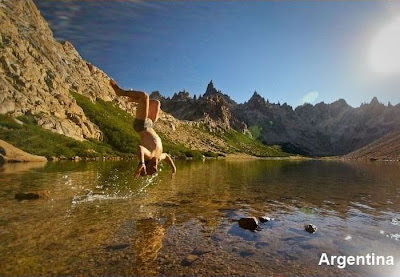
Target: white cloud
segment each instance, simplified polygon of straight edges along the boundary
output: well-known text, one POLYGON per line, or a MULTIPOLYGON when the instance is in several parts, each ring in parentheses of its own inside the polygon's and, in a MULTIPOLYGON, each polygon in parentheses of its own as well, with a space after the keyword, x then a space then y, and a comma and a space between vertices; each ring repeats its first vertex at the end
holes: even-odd
POLYGON ((301 104, 309 103, 311 104, 316 103, 314 102, 318 99, 319 95, 319 92, 317 91, 311 91, 309 92, 302 97, 300 105, 301 104))

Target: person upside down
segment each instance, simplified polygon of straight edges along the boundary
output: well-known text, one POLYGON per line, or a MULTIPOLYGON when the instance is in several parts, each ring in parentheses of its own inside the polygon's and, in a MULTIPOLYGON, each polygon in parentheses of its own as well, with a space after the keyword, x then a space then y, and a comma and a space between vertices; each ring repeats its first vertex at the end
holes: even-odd
POLYGON ((111 79, 110 84, 114 90, 117 96, 124 96, 128 97, 128 101, 137 103, 136 117, 133 124, 133 129, 140 135, 140 144, 138 147, 139 164, 134 174, 135 177, 148 175, 152 175, 158 171, 158 165, 160 161, 164 160, 168 163, 172 170, 172 177, 174 177, 176 173, 176 168, 174 163, 170 156, 163 152, 162 141, 153 128, 153 125, 158 119, 160 111, 160 103, 158 100, 150 99, 147 93, 141 91, 129 90, 124 90, 119 87, 115 81, 111 79))

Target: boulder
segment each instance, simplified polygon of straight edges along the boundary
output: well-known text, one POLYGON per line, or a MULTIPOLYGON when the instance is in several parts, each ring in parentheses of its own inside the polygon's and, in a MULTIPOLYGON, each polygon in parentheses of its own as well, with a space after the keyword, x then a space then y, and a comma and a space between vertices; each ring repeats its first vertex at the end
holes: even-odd
POLYGON ((47 162, 47 161, 46 157, 34 155, 28 153, 2 140, 0 140, 0 162, 47 162))
POLYGON ((259 227, 258 224, 258 220, 254 217, 247 217, 243 218, 240 218, 239 221, 239 226, 244 229, 255 231, 259 227))
POLYGON ((312 234, 316 232, 318 228, 314 225, 312 224, 308 224, 304 226, 305 230, 306 231, 312 234))

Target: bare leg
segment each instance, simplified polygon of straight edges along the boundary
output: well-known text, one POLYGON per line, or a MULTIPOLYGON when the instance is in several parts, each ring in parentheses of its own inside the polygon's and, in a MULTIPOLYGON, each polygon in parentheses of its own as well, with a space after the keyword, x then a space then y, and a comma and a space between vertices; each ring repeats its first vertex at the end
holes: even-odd
POLYGON ((157 121, 159 117, 160 109, 161 104, 160 101, 152 99, 149 100, 149 105, 148 118, 149 118, 154 122, 156 122, 157 121))
POLYGON ((124 90, 119 87, 115 82, 115 81, 111 80, 110 83, 115 92, 118 96, 126 96, 128 97, 130 102, 134 102, 138 103, 137 109, 136 112, 136 118, 139 119, 145 120, 148 116, 149 110, 149 97, 147 93, 140 91, 128 90, 124 90))

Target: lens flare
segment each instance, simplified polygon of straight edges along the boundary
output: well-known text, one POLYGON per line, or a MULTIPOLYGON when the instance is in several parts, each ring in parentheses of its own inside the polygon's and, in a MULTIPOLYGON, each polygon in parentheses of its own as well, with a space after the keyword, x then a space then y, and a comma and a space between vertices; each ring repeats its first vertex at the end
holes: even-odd
POLYGON ((383 28, 377 35, 372 42, 371 46, 369 50, 369 64, 372 70, 379 73, 392 74, 400 74, 400 16, 394 21, 383 28))

